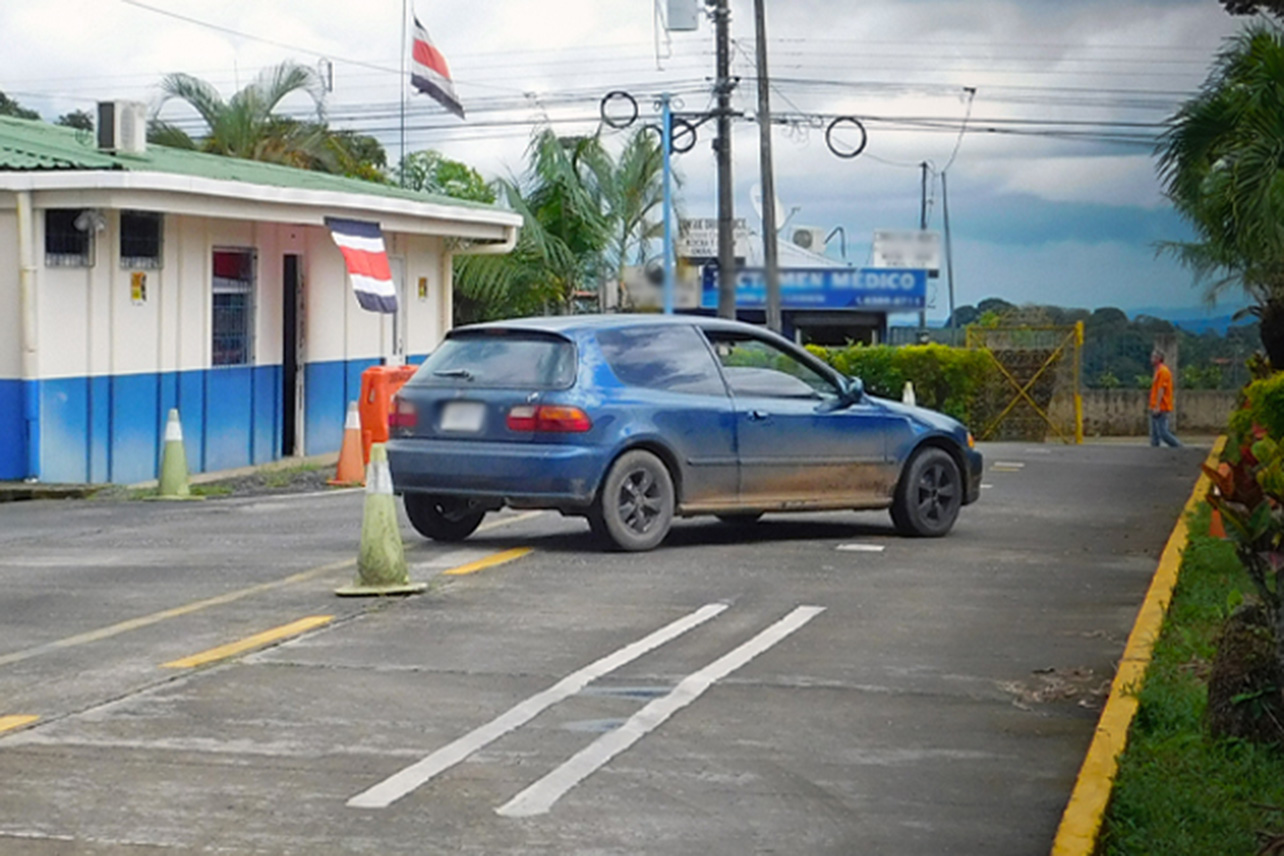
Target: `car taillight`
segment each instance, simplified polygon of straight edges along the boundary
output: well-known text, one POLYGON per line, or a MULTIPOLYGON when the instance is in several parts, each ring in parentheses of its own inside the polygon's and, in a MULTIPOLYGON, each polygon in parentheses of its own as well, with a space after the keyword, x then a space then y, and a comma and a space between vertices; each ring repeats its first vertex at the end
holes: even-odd
POLYGON ((418 422, 418 416, 417 411, 413 404, 399 397, 394 397, 388 419, 389 429, 399 428, 408 429, 416 427, 418 422))
POLYGON ((506 424, 509 429, 515 432, 582 433, 591 430, 592 422, 584 411, 576 407, 553 405, 520 405, 512 408, 507 415, 506 424))

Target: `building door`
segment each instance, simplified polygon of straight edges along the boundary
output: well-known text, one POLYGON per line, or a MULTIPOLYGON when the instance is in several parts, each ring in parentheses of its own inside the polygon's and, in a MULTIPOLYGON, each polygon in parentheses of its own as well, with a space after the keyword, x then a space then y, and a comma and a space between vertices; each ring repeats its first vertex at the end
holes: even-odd
POLYGON ((301 433, 303 402, 303 293, 300 256, 286 253, 283 257, 283 337, 281 405, 282 423, 281 456, 294 456, 302 453, 303 447, 301 433))

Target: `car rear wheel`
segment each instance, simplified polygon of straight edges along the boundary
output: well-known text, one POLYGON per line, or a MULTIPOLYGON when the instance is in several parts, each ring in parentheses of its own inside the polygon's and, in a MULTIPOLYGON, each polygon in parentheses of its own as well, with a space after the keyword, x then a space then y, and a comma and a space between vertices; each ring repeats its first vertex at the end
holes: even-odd
POLYGON ((596 508, 589 521, 595 532, 600 531, 618 548, 627 551, 644 551, 652 549, 661 543, 669 531, 675 508, 675 492, 672 478, 662 461, 650 452, 635 450, 626 453, 616 460, 608 472, 600 490, 596 508))
POLYGON ((455 542, 464 540, 476 530, 487 510, 466 498, 412 493, 405 493, 404 500, 407 515, 412 525, 421 535, 438 541, 455 542))
POLYGON ((949 532, 955 521, 962 503, 964 488, 958 467, 953 458, 941 448, 927 447, 917 452, 905 467, 891 507, 891 516, 898 531, 902 534, 917 537, 940 537, 949 532))

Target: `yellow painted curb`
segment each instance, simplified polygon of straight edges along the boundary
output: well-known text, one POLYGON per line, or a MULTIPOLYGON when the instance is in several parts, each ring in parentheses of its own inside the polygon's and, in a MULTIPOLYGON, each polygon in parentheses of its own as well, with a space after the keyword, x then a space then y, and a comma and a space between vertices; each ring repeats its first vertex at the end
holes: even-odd
POLYGON ((333 620, 334 616, 328 615, 312 616, 221 646, 184 658, 162 664, 162 668, 193 668, 235 656, 305 632, 324 625, 333 620))
MULTIPOLYGON (((1107 700, 1052 846, 1052 856, 1089 856, 1093 853, 1103 817, 1110 797, 1118 759, 1125 747, 1130 725, 1138 706, 1135 690, 1143 680, 1176 583, 1182 554, 1188 540, 1187 517, 1208 492, 1209 478, 1202 472, 1164 548, 1150 587, 1130 634, 1107 700)), ((1226 436, 1217 439, 1206 462, 1211 468, 1216 466, 1226 442, 1226 436)))
POLYGON ((532 552, 533 548, 521 547, 500 552, 476 561, 469 563, 444 571, 442 575, 466 575, 518 559, 532 552))

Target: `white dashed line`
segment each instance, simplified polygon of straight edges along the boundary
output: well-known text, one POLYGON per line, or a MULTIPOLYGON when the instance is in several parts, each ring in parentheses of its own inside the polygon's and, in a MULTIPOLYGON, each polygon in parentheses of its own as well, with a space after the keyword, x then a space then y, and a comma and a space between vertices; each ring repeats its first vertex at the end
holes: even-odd
POLYGON ((385 808, 490 743, 533 719, 544 710, 577 693, 592 681, 621 667, 716 616, 728 608, 728 604, 708 604, 676 621, 564 678, 553 686, 527 699, 500 716, 350 799, 347 803, 348 807, 367 808, 385 808))
POLYGON ((823 607, 801 606, 748 641, 699 671, 683 679, 671 693, 649 703, 617 729, 603 735, 583 750, 496 810, 499 815, 509 817, 525 817, 547 813, 557 800, 580 782, 663 723, 675 713, 693 702, 716 682, 735 671, 803 626, 822 611, 823 607))

